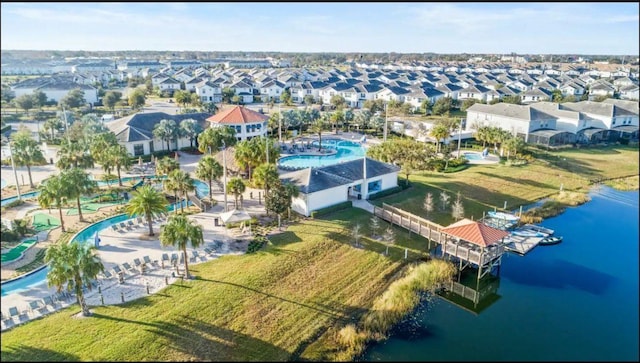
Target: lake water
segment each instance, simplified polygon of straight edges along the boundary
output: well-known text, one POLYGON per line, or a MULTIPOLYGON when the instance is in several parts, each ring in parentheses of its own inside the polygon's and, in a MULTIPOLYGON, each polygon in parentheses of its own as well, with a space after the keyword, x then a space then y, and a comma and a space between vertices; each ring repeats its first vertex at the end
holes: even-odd
MULTIPOLYGON (((509 253, 503 259, 499 278, 492 283, 498 291, 479 303, 475 313, 439 296, 430 296, 412 316, 413 325, 405 324, 403 329, 398 328, 389 340, 371 346, 361 359, 368 361, 639 361, 639 262, 638 191, 620 192, 607 187, 602 187, 591 192, 592 200, 584 205, 569 209, 559 216, 545 220, 542 224, 565 238, 559 245, 538 246, 523 257, 509 253)), ((457 302, 466 302, 467 307, 474 307, 473 301, 458 297, 457 302)))

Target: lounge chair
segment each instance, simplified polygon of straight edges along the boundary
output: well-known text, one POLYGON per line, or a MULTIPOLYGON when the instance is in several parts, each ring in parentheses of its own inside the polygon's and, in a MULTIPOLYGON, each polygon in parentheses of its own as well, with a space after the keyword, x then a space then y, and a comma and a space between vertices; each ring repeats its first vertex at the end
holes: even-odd
POLYGON ((123 268, 130 272, 134 273, 137 271, 127 262, 126 262, 122 264, 123 268))
POLYGON ((53 301, 52 297, 51 296, 47 296, 42 299, 42 300, 45 306, 50 306, 55 310, 58 303, 53 301))
POLYGON ((156 260, 151 260, 149 256, 147 255, 148 256, 144 256, 143 259, 144 263, 148 265, 149 267, 152 266, 159 267, 158 261, 156 260))
POLYGON ((24 322, 29 320, 29 317, 27 313, 25 312, 21 313, 18 317, 18 319, 20 322, 24 322))
POLYGON ((5 328, 8 328, 15 325, 15 323, 13 319, 13 317, 7 317, 3 315, 2 318, 2 323, 4 324, 5 328))
POLYGON ((121 229, 123 230, 128 229, 126 230, 130 229, 124 224, 126 223, 123 222, 119 223, 120 230, 121 229))
POLYGON ((102 272, 102 274, 106 279, 110 279, 114 277, 108 270, 106 270, 102 272))
POLYGON ((140 267, 142 265, 142 261, 138 258, 135 258, 133 262, 135 267, 140 267))
POLYGON ((128 220, 127 223, 128 228, 131 229, 135 228, 136 226, 136 224, 134 224, 133 220, 128 220))
POLYGON ((36 300, 29 302, 29 308, 32 313, 36 310, 42 307, 40 301, 36 300))
POLYGON ((9 313, 11 318, 18 316, 19 316, 19 312, 17 308, 18 307, 10 307, 9 309, 9 313))
POLYGON ((113 267, 114 274, 119 275, 120 273, 124 273, 121 268, 117 265, 113 267))
POLYGON ((137 217, 136 220, 138 225, 143 226, 145 223, 144 219, 141 217, 137 217))
POLYGON ((176 253, 172 253, 171 256, 171 264, 176 264, 178 260, 178 255, 176 253))
POLYGON ((117 231, 115 232, 119 232, 119 229, 115 224, 110 226, 112 230, 117 231))
POLYGON ((170 260, 169 255, 167 253, 163 253, 162 256, 161 260, 163 261, 167 261, 169 262, 170 260))

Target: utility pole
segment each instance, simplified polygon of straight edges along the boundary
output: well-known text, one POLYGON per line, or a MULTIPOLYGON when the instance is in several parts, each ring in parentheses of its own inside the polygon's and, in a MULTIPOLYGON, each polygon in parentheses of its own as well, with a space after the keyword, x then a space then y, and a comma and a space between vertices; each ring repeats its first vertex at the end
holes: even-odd
POLYGON ((462 121, 464 119, 460 118, 460 122, 458 136, 458 149, 457 156, 459 159, 460 155, 461 139, 462 121))
POLYGON ((13 168, 14 175, 16 187, 17 192, 18 200, 21 200, 21 196, 19 182, 17 177, 17 173, 16 168, 14 161, 13 154, 11 146, 11 142, 9 142, 9 150, 12 168, 13 168))
POLYGON ((387 141, 388 120, 388 103, 385 103, 385 117, 384 132, 383 141, 387 141))
POLYGON ((224 211, 226 212, 228 211, 227 194, 227 175, 226 154, 226 144, 224 140, 222 140, 223 146, 223 178, 224 186, 223 184, 224 198, 224 211))

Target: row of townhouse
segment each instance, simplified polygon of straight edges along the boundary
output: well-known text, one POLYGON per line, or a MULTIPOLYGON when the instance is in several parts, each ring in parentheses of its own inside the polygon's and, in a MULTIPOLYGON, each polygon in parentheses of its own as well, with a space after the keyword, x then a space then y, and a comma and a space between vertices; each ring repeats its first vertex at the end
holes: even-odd
POLYGON ((94 105, 98 100, 98 91, 95 87, 85 84, 75 82, 72 77, 53 76, 49 77, 41 77, 28 79, 10 86, 16 97, 32 94, 37 91, 45 93, 49 101, 59 102, 63 98, 70 92, 75 89, 80 89, 84 94, 84 98, 87 103, 94 105))
POLYGON ((487 126, 498 127, 511 133, 530 143, 552 146, 581 143, 591 143, 613 141, 623 138, 634 140, 638 140, 639 115, 637 102, 614 99, 608 99, 602 102, 584 101, 563 103, 539 102, 528 105, 519 105, 500 103, 492 105, 480 104, 475 104, 467 109, 466 125, 465 130, 473 132, 480 127, 487 126))

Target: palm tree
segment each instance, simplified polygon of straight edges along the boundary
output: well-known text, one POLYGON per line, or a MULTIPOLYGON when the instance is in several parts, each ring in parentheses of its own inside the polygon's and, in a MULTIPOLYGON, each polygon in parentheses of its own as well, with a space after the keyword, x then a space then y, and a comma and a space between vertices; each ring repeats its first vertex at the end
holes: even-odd
POLYGON ((53 141, 55 138, 55 133, 60 131, 64 126, 64 124, 62 120, 56 117, 54 117, 46 120, 43 125, 43 129, 45 130, 49 130, 51 134, 50 133, 51 139, 49 140, 53 141))
POLYGON ((171 215, 167 223, 162 230, 159 237, 162 246, 176 246, 184 253, 185 273, 188 279, 189 273, 186 248, 188 243, 194 248, 197 248, 204 243, 202 226, 189 220, 185 215, 171 215))
POLYGON ((268 193, 270 185, 272 185, 279 180, 279 177, 276 165, 271 163, 267 164, 265 163, 258 166, 255 170, 253 183, 258 187, 264 189, 265 196, 268 193))
POLYGON ((434 126, 430 131, 430 135, 436 139, 437 150, 435 151, 439 152, 440 150, 440 140, 442 140, 449 136, 450 134, 449 130, 446 125, 439 123, 434 126))
POLYGON ((132 164, 130 156, 125 146, 119 145, 115 145, 109 148, 108 156, 111 161, 116 169, 119 182, 119 186, 122 187, 121 169, 123 168, 126 170, 128 170, 132 164))
POLYGON ((321 151, 322 131, 324 130, 325 126, 325 120, 321 117, 317 119, 311 124, 311 129, 313 133, 317 133, 319 138, 319 147, 318 151, 321 151))
POLYGON ((182 130, 182 134, 189 138, 190 142, 190 147, 193 147, 193 142, 196 138, 198 134, 202 132, 202 129, 195 119, 185 119, 180 122, 180 129, 182 130))
POLYGON ((174 120, 162 119, 159 123, 154 126, 153 131, 153 136, 167 142, 167 150, 170 151, 170 141, 177 137, 178 132, 178 128, 174 120))
POLYGON ((211 154, 218 151, 224 144, 228 147, 235 145, 237 141, 235 128, 227 127, 210 127, 199 134, 197 139, 198 143, 198 150, 203 153, 208 152, 211 154))
MULTIPOLYGON (((172 175, 174 171, 178 171, 179 170, 174 170, 169 174, 168 178, 164 181, 163 182, 162 186, 164 191, 167 192, 173 193, 174 197, 174 203, 178 203, 178 198, 179 186, 176 180, 171 178, 171 174, 172 175)), ((174 209, 174 213, 175 213, 179 212, 178 211, 177 205, 174 209)))
POLYGON ((69 198, 76 198, 79 217, 80 222, 84 220, 81 210, 80 197, 84 195, 88 195, 94 192, 97 188, 97 183, 90 179, 89 175, 81 169, 74 168, 69 170, 62 172, 61 176, 62 180, 66 185, 66 189, 68 193, 69 198))
POLYGON ((89 152, 89 147, 83 140, 71 141, 67 139, 64 139, 58 152, 59 159, 56 165, 59 169, 69 169, 73 167, 78 168, 94 168, 94 159, 89 152))
POLYGON ((165 157, 161 159, 156 161, 156 175, 159 176, 167 175, 172 171, 178 169, 179 169, 179 163, 173 158, 167 157, 165 157))
MULTIPOLYGON (((103 163, 108 163, 107 152, 111 146, 118 145, 118 142, 116 136, 113 132, 109 131, 109 132, 100 133, 92 140, 89 149, 91 154, 95 160, 97 162, 103 166, 103 170, 107 169, 103 163)), ((112 169, 108 167, 109 171, 112 169)))
POLYGON ((61 175, 55 175, 40 183, 39 188, 40 193, 38 196, 38 202, 41 207, 45 208, 49 208, 52 206, 58 208, 61 224, 61 228, 62 232, 66 232, 63 217, 61 209, 70 197, 71 194, 68 189, 68 184, 63 179, 61 175))
POLYGON ((262 139, 258 138, 253 138, 257 141, 248 140, 244 140, 236 144, 234 151, 234 158, 237 164, 241 167, 246 170, 248 169, 248 179, 250 180, 252 176, 251 172, 253 167, 258 164, 258 160, 260 159, 260 146, 258 143, 262 139))
POLYGON ((197 167, 195 171, 196 177, 207 181, 209 186, 209 196, 210 200, 213 200, 212 188, 212 184, 213 180, 218 180, 223 174, 223 168, 213 156, 209 155, 204 155, 199 161, 197 167))
POLYGON ((193 181, 189 174, 179 169, 178 169, 171 172, 168 177, 168 181, 172 186, 174 188, 181 193, 180 207, 182 212, 184 213, 184 207, 182 203, 182 198, 187 199, 189 191, 193 191, 195 188, 193 181))
POLYGON ((31 167, 33 165, 40 165, 46 163, 45 158, 39 146, 37 141, 32 138, 30 132, 26 130, 21 130, 12 135, 12 154, 15 164, 19 166, 26 166, 27 168, 30 186, 31 188, 35 188, 34 184, 32 180, 31 167))
POLYGON ((233 177, 227 184, 227 194, 233 194, 235 199, 235 207, 237 210, 238 206, 238 199, 239 195, 243 193, 245 191, 246 187, 244 183, 241 178, 237 177, 233 177))
POLYGON ((298 187, 295 184, 286 182, 283 185, 285 192, 289 197, 289 203, 287 208, 288 214, 288 218, 290 218, 291 212, 291 198, 298 197, 300 192, 298 187))
POLYGON ((167 203, 166 199, 150 185, 145 185, 140 187, 135 191, 132 192, 132 197, 129 202, 125 207, 125 212, 132 216, 136 214, 145 216, 147 220, 149 228, 149 236, 154 236, 152 221, 153 214, 165 212, 167 203))
POLYGON ((49 266, 49 271, 47 274, 47 283, 49 287, 55 286, 59 293, 66 285, 66 290, 75 293, 78 303, 81 307, 83 316, 90 316, 91 314, 84 298, 83 286, 86 286, 91 291, 91 281, 94 280, 99 273, 104 271, 104 266, 96 253, 96 247, 88 243, 62 243, 60 244, 54 244, 47 249, 44 260, 49 266))

